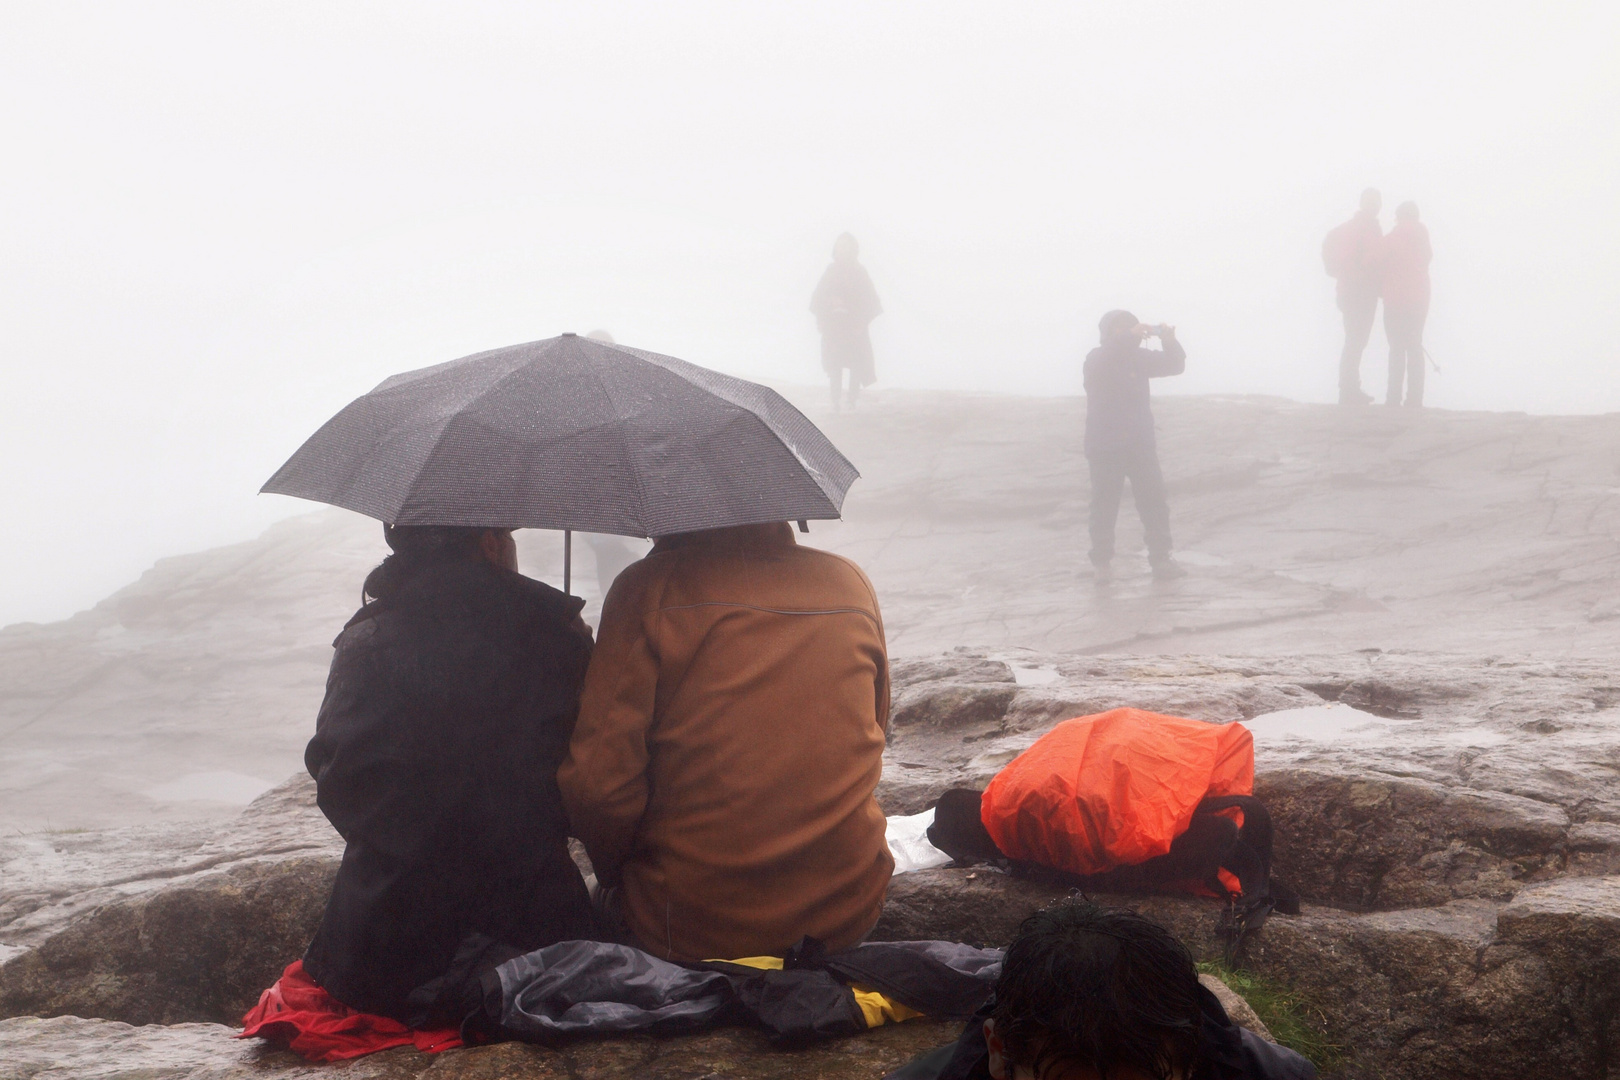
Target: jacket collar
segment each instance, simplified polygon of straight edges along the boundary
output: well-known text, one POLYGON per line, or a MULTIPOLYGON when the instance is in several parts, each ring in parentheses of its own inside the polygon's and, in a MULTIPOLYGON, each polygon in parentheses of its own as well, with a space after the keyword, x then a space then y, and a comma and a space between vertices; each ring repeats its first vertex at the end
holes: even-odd
POLYGON ((397 592, 364 604, 345 625, 345 629, 400 607, 435 608, 446 610, 474 595, 497 595, 509 591, 536 606, 550 616, 567 624, 579 615, 585 603, 582 598, 565 593, 543 582, 480 560, 449 560, 424 566, 401 584, 397 592))
POLYGON ((790 525, 786 522, 769 522, 674 534, 656 539, 652 553, 695 547, 701 547, 717 550, 753 550, 776 549, 795 546, 796 542, 790 525))

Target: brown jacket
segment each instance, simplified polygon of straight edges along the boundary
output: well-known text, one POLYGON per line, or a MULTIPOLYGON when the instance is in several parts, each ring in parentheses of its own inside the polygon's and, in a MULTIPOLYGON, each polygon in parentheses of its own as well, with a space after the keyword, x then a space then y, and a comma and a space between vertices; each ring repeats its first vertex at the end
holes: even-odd
POLYGON ((571 747, 557 778, 572 821, 604 884, 619 885, 624 921, 649 952, 685 960, 780 954, 808 933, 835 949, 855 944, 878 919, 893 863, 885 841, 885 819, 872 794, 880 776, 889 704, 886 644, 875 592, 858 566, 836 555, 796 545, 788 524, 775 523, 667 537, 618 577, 607 598, 571 747))

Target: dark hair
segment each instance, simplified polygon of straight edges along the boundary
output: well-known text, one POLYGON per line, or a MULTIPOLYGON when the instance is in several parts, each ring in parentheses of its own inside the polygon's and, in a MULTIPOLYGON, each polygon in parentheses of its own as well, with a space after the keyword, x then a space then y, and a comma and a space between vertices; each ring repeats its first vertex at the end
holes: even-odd
POLYGON ((438 562, 472 557, 488 529, 480 527, 434 526, 399 526, 384 524, 384 538, 392 552, 368 574, 363 585, 362 602, 367 598, 380 599, 393 592, 421 567, 438 562))
POLYGON ((1135 315, 1123 309, 1114 309, 1104 314, 1099 323, 1100 338, 1105 341, 1109 338, 1111 329, 1117 325, 1124 325, 1135 326, 1139 321, 1135 315))
POLYGON ((933 822, 926 831, 929 841, 960 865, 970 865, 977 862, 995 862, 1004 858, 982 821, 982 791, 976 789, 954 788, 944 792, 935 804, 933 822))
POLYGON ((1196 969, 1186 949, 1163 927, 1135 913, 1107 909, 1085 900, 1057 904, 1027 918, 1007 953, 995 990, 992 1019, 1012 1061, 1040 1074, 1050 1067, 1070 1063, 1088 1066, 1105 1079, 1130 1066, 1157 1080, 1166 1080, 1187 1073, 1199 1062, 1201 1017, 1196 969))

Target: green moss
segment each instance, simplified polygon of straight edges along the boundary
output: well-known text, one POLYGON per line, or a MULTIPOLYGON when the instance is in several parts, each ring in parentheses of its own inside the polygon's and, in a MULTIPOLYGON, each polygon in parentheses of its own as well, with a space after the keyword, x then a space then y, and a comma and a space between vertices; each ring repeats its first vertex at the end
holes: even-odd
POLYGON ((1329 1037, 1330 1026, 1323 1011, 1283 984, 1252 972, 1230 968, 1218 961, 1197 964, 1199 972, 1216 975, 1248 1002, 1279 1044, 1300 1053, 1326 1074, 1345 1063, 1347 1055, 1344 1048, 1329 1037))

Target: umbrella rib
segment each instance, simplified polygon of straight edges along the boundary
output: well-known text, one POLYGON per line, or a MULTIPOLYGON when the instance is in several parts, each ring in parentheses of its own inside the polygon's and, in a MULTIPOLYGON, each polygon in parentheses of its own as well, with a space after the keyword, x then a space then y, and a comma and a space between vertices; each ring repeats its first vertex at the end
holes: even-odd
POLYGON ((841 511, 841 497, 836 501, 828 492, 828 487, 837 488, 837 482, 809 460, 796 444, 783 437, 776 424, 770 422, 737 396, 730 387, 710 386, 682 373, 682 368, 708 376, 717 376, 726 382, 737 382, 763 391, 823 438, 832 452, 849 468, 853 479, 859 478, 859 471, 800 411, 767 387, 760 387, 679 359, 615 343, 609 346, 670 372, 741 409, 758 417, 767 431, 809 474, 834 510, 841 511))
MULTIPOLYGON (((648 528, 646 491, 639 468, 635 467, 634 460, 624 417, 619 414, 620 402, 606 381, 597 376, 597 384, 601 392, 613 408, 616 421, 616 434, 629 467, 628 471, 635 486, 637 505, 635 509, 636 518, 644 528, 648 528)), ((626 353, 636 359, 641 359, 614 344, 598 343, 606 347, 626 353)))

